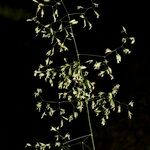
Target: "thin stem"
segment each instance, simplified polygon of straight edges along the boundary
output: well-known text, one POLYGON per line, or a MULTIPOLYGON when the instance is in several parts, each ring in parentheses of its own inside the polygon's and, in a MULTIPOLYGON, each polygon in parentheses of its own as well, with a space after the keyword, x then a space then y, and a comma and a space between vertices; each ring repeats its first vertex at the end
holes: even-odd
MULTIPOLYGON (((70 24, 70 29, 73 36, 73 40, 76 52, 78 62, 79 61, 80 62, 79 54, 77 44, 75 39, 73 30, 71 25, 70 24)), ((64 3, 63 4, 63 0, 61 0, 63 6, 67 14, 69 22, 71 19, 69 15, 69 13, 64 3)))
POLYGON ((113 52, 108 53, 105 55, 101 55, 87 54, 79 54, 79 56, 85 56, 92 57, 105 58, 109 56, 110 55, 111 55, 119 50, 124 48, 124 44, 121 45, 121 46, 113 50, 111 51, 113 52))
POLYGON ((91 150, 89 146, 88 145, 84 143, 84 145, 87 149, 91 150))
POLYGON ((82 142, 82 150, 84 150, 84 142, 82 142))
MULTIPOLYGON (((88 104, 88 100, 86 103, 87 114, 88 118, 88 122, 90 130, 90 134, 92 143, 93 150, 95 150, 95 146, 94 141, 92 128, 91 123, 89 111, 88 104)), ((77 57, 77 59, 79 62, 80 63, 79 53, 76 41, 75 39, 73 30, 71 25, 70 24, 70 29, 72 33, 73 37, 73 40, 74 44, 77 57)), ((64 3, 63 4, 63 0, 61 0, 63 6, 67 14, 69 22, 71 19, 69 15, 69 13, 64 3)), ((66 143, 70 142, 73 142, 74 141, 88 136, 82 136, 80 137, 79 137, 75 139, 69 141, 66 143)))
MULTIPOLYGON (((69 147, 76 146, 77 145, 81 145, 83 143, 81 142, 77 142, 77 143, 69 145, 69 147)), ((70 150, 70 149, 69 148, 69 150, 70 150)))
POLYGON ((94 57, 105 58, 105 56, 98 55, 90 54, 80 54, 78 55, 85 56, 94 57))
POLYGON ((87 135, 81 136, 77 138, 71 140, 64 143, 62 144, 67 144, 78 140, 84 138, 91 136, 91 134, 89 134, 87 135))
POLYGON ((91 136, 91 138, 93 150, 95 150, 95 145, 93 136, 93 132, 91 122, 89 110, 88 105, 88 101, 86 101, 86 107, 88 120, 90 130, 91 136))

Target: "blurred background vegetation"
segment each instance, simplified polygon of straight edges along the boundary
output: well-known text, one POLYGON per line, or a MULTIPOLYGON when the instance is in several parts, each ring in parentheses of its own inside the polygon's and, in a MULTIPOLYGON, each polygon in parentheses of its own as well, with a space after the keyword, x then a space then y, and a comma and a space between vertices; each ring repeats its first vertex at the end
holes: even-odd
MULTIPOLYGON (((148 21, 149 15, 147 2, 138 2, 134 0, 130 1, 116 0, 112 1, 108 0, 102 0, 100 5, 101 17, 99 21, 96 25, 93 31, 84 34, 81 43, 79 43, 80 47, 86 49, 94 45, 95 49, 99 49, 101 43, 112 46, 116 46, 115 39, 117 39, 119 30, 121 25, 126 25, 129 35, 136 37, 136 44, 131 55, 126 57, 118 68, 118 79, 121 86, 121 98, 126 99, 130 98, 136 102, 133 111, 133 119, 129 121, 125 115, 112 115, 110 120, 105 127, 98 127, 98 124, 94 124, 95 139, 97 150, 103 149, 104 150, 150 150, 150 109, 149 111, 150 103, 150 84, 149 49, 149 28, 148 21)), ((34 67, 37 63, 41 53, 39 52, 44 46, 42 42, 40 43, 34 36, 34 29, 32 24, 26 22, 26 19, 31 18, 35 12, 35 7, 31 0, 14 0, 16 1, 0 0, 0 44, 2 63, 1 63, 6 81, 3 89, 6 89, 5 97, 1 100, 6 102, 3 109, 8 112, 7 117, 5 117, 6 126, 4 128, 5 135, 7 142, 7 149, 22 150, 26 142, 36 141, 37 137, 41 137, 48 133, 44 130, 46 126, 46 122, 39 121, 39 116, 34 110, 32 91, 35 85, 33 85, 34 80, 32 75, 34 67)))

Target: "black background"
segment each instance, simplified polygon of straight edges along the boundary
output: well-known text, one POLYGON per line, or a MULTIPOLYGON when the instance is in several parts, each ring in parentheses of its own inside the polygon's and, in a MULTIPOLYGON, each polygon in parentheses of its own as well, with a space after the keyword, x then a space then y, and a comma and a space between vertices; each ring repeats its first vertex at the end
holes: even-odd
MULTIPOLYGON (((93 31, 82 33, 81 31, 81 41, 79 45, 84 53, 88 50, 93 49, 92 52, 98 55, 98 51, 108 46, 115 47, 120 33, 120 26, 122 25, 126 27, 129 35, 134 36, 136 40, 135 46, 131 55, 126 57, 118 68, 119 79, 122 89, 122 98, 126 97, 133 98, 135 102, 133 119, 131 121, 124 116, 114 116, 105 128, 95 126, 94 131, 96 136, 95 139, 97 149, 114 150, 150 150, 150 137, 149 133, 150 127, 150 118, 149 111, 150 101, 149 74, 150 70, 149 63, 149 27, 148 23, 149 19, 148 5, 148 1, 122 0, 102 0, 100 6, 100 13, 101 15, 99 21, 96 21, 93 31)), ((33 77, 33 69, 38 62, 40 47, 42 50, 42 45, 38 44, 34 36, 33 26, 25 21, 34 15, 35 11, 34 4, 29 0, 1 1, 0 2, 0 31, 1 67, 2 82, 1 87, 2 94, 1 98, 1 102, 2 114, 2 118, 4 118, 4 126, 2 129, 4 132, 4 138, 6 141, 5 149, 23 150, 26 142, 35 141, 37 137, 46 134, 40 129, 46 127, 46 125, 40 121, 39 116, 34 110, 33 99, 33 77)))

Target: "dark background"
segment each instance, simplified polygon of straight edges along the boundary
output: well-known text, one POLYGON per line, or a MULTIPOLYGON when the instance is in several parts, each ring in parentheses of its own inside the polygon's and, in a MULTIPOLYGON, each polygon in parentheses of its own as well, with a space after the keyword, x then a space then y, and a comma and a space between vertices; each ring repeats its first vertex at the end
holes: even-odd
MULTIPOLYGON (((93 31, 87 32, 85 34, 81 33, 81 41, 79 45, 82 51, 93 49, 92 52, 96 54, 100 53, 97 51, 108 47, 106 46, 115 47, 117 43, 118 36, 120 32, 120 26, 122 25, 126 27, 129 35, 134 36, 136 40, 136 44, 132 50, 132 54, 124 59, 118 68, 119 80, 121 87, 122 98, 134 98, 135 104, 133 111, 134 115, 132 120, 130 120, 125 116, 112 116, 112 118, 104 128, 94 125, 95 140, 97 149, 114 150, 150 150, 150 117, 149 112, 150 100, 149 91, 150 93, 149 82, 150 69, 149 64, 149 27, 148 23, 149 17, 148 6, 148 2, 143 1, 127 0, 126 1, 122 0, 102 0, 100 7, 100 13, 101 15, 99 21, 96 21, 95 26, 93 31)), ((33 83, 33 68, 37 65, 40 52, 42 45, 36 41, 32 24, 26 22, 26 19, 31 18, 35 12, 35 6, 31 1, 27 0, 4 1, 0 0, 0 38, 1 60, 2 60, 1 67, 2 82, 1 86, 2 92, 1 102, 5 103, 0 105, 3 111, 2 116, 4 119, 4 126, 2 129, 4 132, 4 138, 6 141, 5 149, 23 150, 26 142, 36 141, 37 137, 41 136, 45 134, 41 129, 46 127, 46 125, 40 121, 39 116, 34 110, 33 99, 33 87, 35 86, 33 83)))

